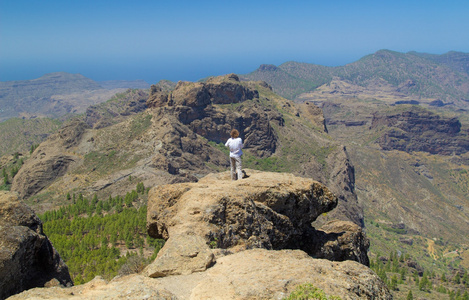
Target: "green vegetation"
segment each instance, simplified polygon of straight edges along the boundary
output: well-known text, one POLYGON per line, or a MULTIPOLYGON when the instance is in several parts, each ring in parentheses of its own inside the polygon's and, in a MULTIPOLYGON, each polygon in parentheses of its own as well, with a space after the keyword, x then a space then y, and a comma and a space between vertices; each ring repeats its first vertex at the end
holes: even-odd
POLYGON ((371 244, 370 259, 370 266, 387 285, 397 299, 403 299, 410 294, 414 298, 424 297, 428 299, 464 299, 464 293, 469 287, 469 279, 468 270, 462 267, 458 262, 458 258, 450 258, 442 254, 443 248, 447 251, 454 248, 448 245, 442 246, 437 245, 426 239, 417 237, 410 238, 413 242, 409 245, 402 243, 398 243, 399 237, 404 234, 384 229, 383 227, 392 228, 375 222, 370 222, 367 226, 367 234, 370 239, 376 242, 371 244), (386 244, 382 241, 388 241, 386 244))
POLYGON ((213 147, 219 150, 226 155, 229 155, 230 152, 228 148, 222 143, 217 143, 213 141, 208 141, 208 144, 213 147))
POLYGON ((144 131, 150 127, 151 123, 152 115, 150 114, 139 114, 139 115, 131 120, 130 127, 130 134, 134 137, 141 135, 144 131))
POLYGON ((285 162, 281 158, 270 156, 272 157, 259 158, 246 151, 245 151, 243 159, 243 167, 264 171, 279 172, 283 172, 287 171, 287 166, 285 162))
POLYGON ((20 155, 17 151, 13 155, 12 159, 4 166, 2 166, 0 188, 0 190, 10 190, 11 184, 14 178, 22 166, 24 162, 24 158, 22 156, 20 159, 20 155))
POLYGON ((155 258, 158 251, 162 248, 164 241, 151 238, 146 233, 146 205, 142 204, 142 198, 146 190, 142 183, 137 183, 137 189, 127 193, 125 197, 119 196, 100 201, 96 195, 90 200, 86 199, 82 194, 69 196, 73 203, 56 210, 49 211, 39 216, 43 223, 44 231, 67 265, 75 284, 81 284, 92 280, 95 276, 99 275, 109 280, 119 274, 124 275, 140 271, 155 258))
POLYGON ((324 291, 316 287, 309 283, 308 283, 297 286, 296 288, 288 297, 283 299, 284 300, 307 300, 311 299, 326 300, 339 300, 342 298, 335 296, 329 296, 324 293, 324 291))

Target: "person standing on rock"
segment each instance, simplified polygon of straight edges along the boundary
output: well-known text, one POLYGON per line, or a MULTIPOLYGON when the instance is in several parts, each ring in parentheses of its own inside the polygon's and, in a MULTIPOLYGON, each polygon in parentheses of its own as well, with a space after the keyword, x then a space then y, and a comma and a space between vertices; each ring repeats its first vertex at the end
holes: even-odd
POLYGON ((224 145, 230 149, 231 180, 243 179, 242 173, 241 156, 243 153, 241 149, 243 148, 243 144, 242 140, 239 136, 238 130, 234 129, 230 132, 231 138, 230 137, 224 145))

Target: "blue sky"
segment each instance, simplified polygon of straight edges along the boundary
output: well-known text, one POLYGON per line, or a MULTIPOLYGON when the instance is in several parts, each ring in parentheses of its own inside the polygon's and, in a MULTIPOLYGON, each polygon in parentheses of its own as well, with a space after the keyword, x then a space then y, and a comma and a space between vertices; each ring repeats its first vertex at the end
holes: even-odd
POLYGON ((208 76, 235 73, 243 74, 253 71, 261 64, 280 64, 290 60, 331 66, 344 65, 383 48, 402 52, 415 51, 440 54, 453 50, 469 53, 469 1, 411 1, 361 1, 357 0, 305 1, 243 1, 161 1, 135 0, 131 1, 9 0, 0 0, 0 81, 33 79, 47 73, 61 71, 81 74, 94 80, 143 79, 152 84, 162 79, 194 81, 208 76))

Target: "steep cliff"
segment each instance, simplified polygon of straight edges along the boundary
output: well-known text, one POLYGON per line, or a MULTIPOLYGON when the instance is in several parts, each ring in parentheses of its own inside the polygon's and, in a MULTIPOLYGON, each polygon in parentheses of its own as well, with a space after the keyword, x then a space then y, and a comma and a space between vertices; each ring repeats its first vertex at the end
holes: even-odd
POLYGON ((374 114, 371 124, 371 129, 377 129, 380 127, 385 127, 386 131, 377 141, 383 150, 398 150, 407 152, 418 151, 428 152, 432 154, 449 155, 459 155, 469 151, 469 139, 468 132, 461 132, 461 124, 458 118, 446 118, 419 107, 410 107, 407 109, 394 109, 384 112, 374 114))

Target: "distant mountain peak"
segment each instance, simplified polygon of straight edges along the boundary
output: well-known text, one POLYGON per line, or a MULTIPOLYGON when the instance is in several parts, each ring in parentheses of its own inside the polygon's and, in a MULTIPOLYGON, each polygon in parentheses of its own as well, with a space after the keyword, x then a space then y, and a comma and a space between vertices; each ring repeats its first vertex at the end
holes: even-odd
POLYGON ((262 71, 261 72, 265 71, 269 72, 270 71, 275 71, 279 69, 278 67, 272 64, 262 64, 258 69, 258 71, 262 71))

